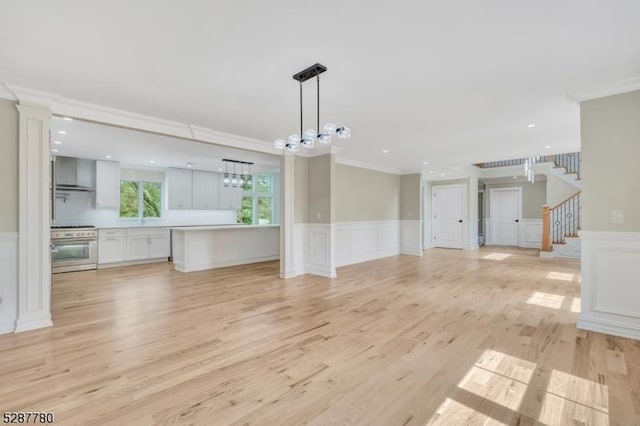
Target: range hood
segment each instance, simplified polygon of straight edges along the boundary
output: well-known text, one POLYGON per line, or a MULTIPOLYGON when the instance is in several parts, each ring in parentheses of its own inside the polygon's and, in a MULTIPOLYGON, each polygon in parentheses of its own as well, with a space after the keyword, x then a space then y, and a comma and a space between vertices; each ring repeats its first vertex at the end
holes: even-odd
POLYGON ((57 156, 54 161, 55 167, 55 188, 59 191, 70 191, 91 192, 95 191, 95 182, 96 164, 95 160, 82 159, 70 157, 65 157, 57 156))

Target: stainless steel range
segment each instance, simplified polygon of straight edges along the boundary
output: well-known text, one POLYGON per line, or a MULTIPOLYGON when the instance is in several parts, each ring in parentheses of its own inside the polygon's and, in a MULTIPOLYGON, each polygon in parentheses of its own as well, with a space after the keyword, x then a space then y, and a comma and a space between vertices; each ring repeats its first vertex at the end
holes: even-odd
POLYGON ((52 273, 57 273, 97 269, 97 230, 92 226, 54 226, 51 230, 51 251, 52 273))

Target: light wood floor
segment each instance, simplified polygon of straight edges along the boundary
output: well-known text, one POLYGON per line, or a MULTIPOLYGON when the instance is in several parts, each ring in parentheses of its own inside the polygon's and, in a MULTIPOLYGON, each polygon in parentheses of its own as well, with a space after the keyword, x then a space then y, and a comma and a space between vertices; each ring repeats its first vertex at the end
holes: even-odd
POLYGON ((575 329, 579 303, 579 264, 539 259, 536 252, 493 247, 474 252, 429 250, 423 258, 399 256, 339 269, 337 280, 306 276, 284 281, 277 278, 277 262, 186 274, 173 271, 168 263, 58 275, 53 280, 54 328, 0 337, 0 409, 53 411, 59 424, 257 424, 261 425, 338 424, 366 424, 389 425, 459 424, 640 425, 640 342, 575 329))

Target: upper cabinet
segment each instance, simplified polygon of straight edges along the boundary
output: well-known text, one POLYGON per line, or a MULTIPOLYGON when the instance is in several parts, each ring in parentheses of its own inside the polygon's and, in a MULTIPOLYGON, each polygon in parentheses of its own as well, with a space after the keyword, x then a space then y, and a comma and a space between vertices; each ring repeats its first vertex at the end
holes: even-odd
POLYGON ((219 174, 215 173, 195 170, 193 173, 193 209, 219 209, 219 174))
POLYGON ((119 163, 110 161, 96 161, 96 208, 120 208, 120 167, 119 163))
POLYGON ((166 173, 167 189, 166 187, 168 198, 167 205, 169 209, 189 209, 193 208, 193 171, 185 169, 169 168, 166 173))
POLYGON ((166 174, 167 205, 168 209, 206 209, 211 210, 220 209, 224 210, 228 209, 237 210, 241 209, 242 188, 233 188, 224 186, 222 176, 218 173, 195 170, 172 168, 168 168, 166 174))

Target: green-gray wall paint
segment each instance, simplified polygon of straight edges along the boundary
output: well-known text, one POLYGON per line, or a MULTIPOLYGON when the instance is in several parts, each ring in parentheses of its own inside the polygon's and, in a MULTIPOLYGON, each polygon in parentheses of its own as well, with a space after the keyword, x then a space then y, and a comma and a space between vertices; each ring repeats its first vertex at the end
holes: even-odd
POLYGON ((532 184, 530 183, 512 183, 490 184, 486 184, 485 189, 485 197, 486 217, 491 219, 491 199, 490 190, 500 188, 522 188, 522 219, 542 219, 542 207, 546 202, 546 181, 538 181, 532 184))
POLYGON ((339 164, 335 164, 335 213, 337 222, 372 221, 396 220, 400 218, 401 179, 398 175, 340 164, 339 164))
POLYGON ((640 169, 637 164, 640 157, 640 90, 593 100, 581 103, 582 177, 583 210, 582 229, 592 231, 640 231, 640 169), (624 223, 612 223, 612 210, 624 210, 624 223))
POLYGON ((3 206, 0 210, 0 232, 18 232, 18 195, 19 191, 18 174, 18 166, 19 162, 18 155, 19 146, 18 137, 19 120, 18 113, 15 102, 0 99, 0 145, 2 148, 2 154, 0 157, 0 182, 2 182, 3 206))
POLYGON ((333 184, 335 163, 333 154, 327 154, 309 158, 308 163, 308 215, 309 223, 334 223, 333 193, 332 188, 333 184))
POLYGON ((401 176, 401 195, 400 218, 403 220, 420 220, 422 219, 420 211, 421 199, 421 174, 410 174, 401 176))

